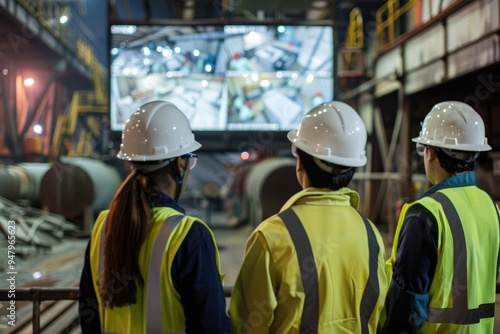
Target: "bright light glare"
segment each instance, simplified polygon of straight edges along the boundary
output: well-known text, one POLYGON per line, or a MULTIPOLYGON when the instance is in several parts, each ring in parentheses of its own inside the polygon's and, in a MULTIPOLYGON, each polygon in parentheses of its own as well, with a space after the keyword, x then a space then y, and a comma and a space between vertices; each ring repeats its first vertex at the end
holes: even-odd
POLYGON ((42 134, 43 130, 42 126, 38 124, 33 127, 33 131, 37 134, 42 134))
POLYGON ((130 25, 113 25, 112 27, 111 25, 111 30, 112 34, 133 34, 137 30, 136 26, 130 25))
POLYGON ((32 78, 28 78, 24 80, 24 85, 28 87, 32 86, 34 83, 34 79, 32 78))
POLYGON ((207 87, 208 85, 208 81, 206 80, 202 80, 201 83, 202 87, 207 87))
POLYGON ((209 64, 208 63, 205 67, 205 71, 207 72, 211 72, 212 70, 212 66, 209 64))
POLYGON ((200 51, 196 49, 194 50, 192 51, 194 52, 192 52, 194 56, 198 57, 200 55, 200 51))
POLYGON ((261 87, 265 88, 269 86, 270 84, 269 80, 262 80, 260 84, 261 87))
POLYGON ((285 27, 283 26, 279 26, 277 30, 278 30, 279 33, 284 33, 285 31, 285 27))
POLYGON ((68 20, 68 16, 64 15, 63 14, 60 18, 60 23, 63 24, 67 22, 68 20))
POLYGON ((245 151, 240 154, 240 158, 245 161, 249 159, 250 155, 249 152, 245 151))

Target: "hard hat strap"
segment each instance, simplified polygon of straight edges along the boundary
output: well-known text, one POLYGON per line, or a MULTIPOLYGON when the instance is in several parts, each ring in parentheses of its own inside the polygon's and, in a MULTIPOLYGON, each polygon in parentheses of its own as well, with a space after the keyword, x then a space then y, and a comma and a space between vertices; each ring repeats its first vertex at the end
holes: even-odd
POLYGON ((350 170, 353 167, 341 166, 331 163, 325 161, 315 157, 313 157, 313 160, 319 168, 328 173, 336 175, 344 173, 350 170))
POLYGON ((163 160, 150 162, 149 161, 145 162, 132 162, 134 169, 138 170, 144 173, 145 174, 151 173, 160 169, 166 166, 171 163, 174 159, 167 159, 163 160))
POLYGON ((450 149, 440 148, 445 154, 455 159, 463 161, 467 163, 471 162, 475 160, 476 160, 480 153, 476 152, 469 152, 452 150, 450 149))
POLYGON ((176 190, 175 197, 175 201, 178 202, 180 195, 184 179, 186 173, 187 167, 189 163, 190 162, 186 161, 181 172, 180 177, 177 173, 176 166, 176 164, 173 164, 174 168, 174 175, 176 183, 176 190))

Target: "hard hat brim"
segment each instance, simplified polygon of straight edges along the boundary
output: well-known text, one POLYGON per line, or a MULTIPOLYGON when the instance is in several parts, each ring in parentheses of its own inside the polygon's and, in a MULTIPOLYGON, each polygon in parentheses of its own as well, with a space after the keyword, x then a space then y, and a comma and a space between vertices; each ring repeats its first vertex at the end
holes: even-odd
POLYGON ((366 165, 367 161, 366 155, 359 159, 341 157, 329 154, 321 154, 317 152, 308 145, 299 140, 297 133, 299 130, 295 129, 287 133, 287 137, 291 143, 292 143, 298 148, 308 154, 321 160, 332 163, 342 166, 351 167, 362 167, 366 165))
POLYGON ((180 156, 184 154, 193 152, 199 149, 202 145, 196 141, 195 141, 184 147, 174 150, 169 150, 166 154, 146 155, 129 155, 120 150, 117 155, 117 158, 121 160, 132 161, 156 161, 173 158, 180 156))
POLYGON ((492 150, 492 147, 486 143, 482 144, 462 144, 454 142, 452 143, 448 143, 431 139, 425 138, 420 136, 412 138, 412 142, 419 143, 424 145, 431 146, 460 151, 481 152, 488 151, 492 150))

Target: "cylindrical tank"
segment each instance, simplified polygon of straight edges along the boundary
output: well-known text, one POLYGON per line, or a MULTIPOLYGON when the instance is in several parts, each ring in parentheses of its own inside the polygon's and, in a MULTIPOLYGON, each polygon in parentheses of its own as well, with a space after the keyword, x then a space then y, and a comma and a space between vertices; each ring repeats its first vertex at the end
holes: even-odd
POLYGON ((42 180, 40 188, 40 198, 45 207, 51 212, 59 214, 69 218, 73 218, 82 214, 85 209, 90 207, 93 213, 96 213, 107 208, 122 180, 117 170, 98 160, 80 157, 70 158, 62 157, 60 162, 56 162, 45 175, 42 180))
POLYGON ((0 168, 0 196, 14 201, 23 200, 28 200, 29 204, 33 205, 39 201, 39 192, 41 180, 43 176, 49 169, 50 165, 46 163, 20 163, 20 164, 4 166, 0 168))
POLYGON ((296 160, 291 158, 278 158, 268 158, 254 165, 248 174, 245 186, 250 209, 250 223, 255 226, 265 219, 279 212, 284 203, 294 194, 302 189, 297 180, 295 170, 296 160))

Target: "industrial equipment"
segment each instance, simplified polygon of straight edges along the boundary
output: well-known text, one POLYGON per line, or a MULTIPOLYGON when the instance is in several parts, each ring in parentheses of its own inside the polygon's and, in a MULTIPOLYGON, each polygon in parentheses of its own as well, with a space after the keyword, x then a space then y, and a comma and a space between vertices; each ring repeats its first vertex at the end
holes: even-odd
POLYGON ((43 176, 49 169, 50 165, 46 163, 19 163, 21 164, 9 165, 0 167, 0 184, 2 185, 0 188, 0 197, 3 197, 12 201, 23 201, 25 204, 34 205, 39 202, 39 189, 41 180, 43 176))
POLYGON ((48 211, 59 214, 69 218, 75 218, 83 216, 82 225, 82 231, 90 231, 92 222, 99 211, 107 209, 110 202, 121 183, 121 177, 116 169, 98 160, 87 158, 73 158, 61 157, 61 162, 55 162, 50 169, 44 176, 41 182, 40 189, 40 198, 43 205, 48 211))
POLYGON ((294 194, 302 189, 297 180, 295 170, 296 163, 295 159, 289 158, 280 158, 278 157, 265 159, 254 165, 248 173, 247 179, 245 183, 245 193, 249 203, 250 213, 249 219, 252 226, 256 226, 263 220, 275 214, 277 214, 285 202, 294 194))

